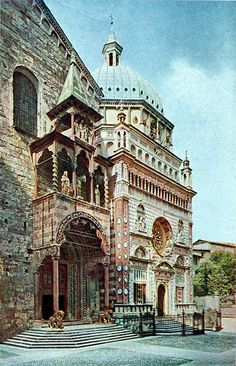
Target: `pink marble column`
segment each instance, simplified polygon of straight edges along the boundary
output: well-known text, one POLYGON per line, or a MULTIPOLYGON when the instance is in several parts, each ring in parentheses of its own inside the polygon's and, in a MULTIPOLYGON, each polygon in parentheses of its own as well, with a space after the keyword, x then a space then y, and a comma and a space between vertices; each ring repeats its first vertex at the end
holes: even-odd
POLYGON ((104 280, 105 296, 105 309, 108 309, 109 307, 109 270, 108 265, 105 265, 104 268, 104 280))
POLYGON ((35 288, 34 299, 34 305, 35 319, 39 319, 41 318, 39 310, 39 295, 40 297, 39 290, 39 277, 40 275, 38 271, 36 271, 34 275, 35 288))
POLYGON ((90 203, 93 204, 94 204, 94 175, 93 173, 89 173, 90 175, 90 203))
POLYGON ((76 188, 77 190, 76 184, 77 186, 77 180, 76 182, 77 178, 75 168, 72 173, 72 184, 73 192, 73 196, 75 199, 77 195, 76 188))
POLYGON ((54 312, 58 311, 59 309, 59 259, 58 257, 54 257, 52 258, 53 264, 53 306, 54 312))

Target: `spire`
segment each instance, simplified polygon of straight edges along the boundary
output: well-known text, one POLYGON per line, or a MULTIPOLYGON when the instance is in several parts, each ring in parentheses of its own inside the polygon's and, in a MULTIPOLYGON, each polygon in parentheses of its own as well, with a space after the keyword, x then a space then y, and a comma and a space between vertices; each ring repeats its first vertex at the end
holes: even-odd
POLYGON ((116 36, 114 29, 113 22, 113 18, 111 14, 110 19, 111 17, 110 25, 110 29, 107 42, 104 44, 102 52, 104 54, 106 63, 109 65, 107 66, 118 66, 119 62, 119 58, 122 52, 123 48, 118 42, 116 36))
POLYGON ((183 164, 184 168, 186 168, 190 166, 190 162, 188 158, 188 154, 186 149, 185 154, 185 161, 184 159, 183 164))
POLYGON ((183 168, 181 170, 182 183, 185 187, 190 188, 192 187, 192 169, 190 167, 190 160, 189 162, 187 151, 185 151, 185 155, 186 155, 184 160, 183 161, 183 168))
POLYGON ((110 31, 108 37, 107 43, 116 42, 117 42, 117 40, 114 30, 113 21, 113 17, 111 13, 110 18, 111 18, 110 25, 110 31))
POLYGON ((72 96, 76 98, 80 101, 87 105, 89 105, 89 103, 85 88, 82 83, 79 72, 76 62, 76 54, 74 50, 73 49, 71 56, 70 64, 67 76, 61 93, 59 98, 58 103, 59 104, 67 99, 72 96))

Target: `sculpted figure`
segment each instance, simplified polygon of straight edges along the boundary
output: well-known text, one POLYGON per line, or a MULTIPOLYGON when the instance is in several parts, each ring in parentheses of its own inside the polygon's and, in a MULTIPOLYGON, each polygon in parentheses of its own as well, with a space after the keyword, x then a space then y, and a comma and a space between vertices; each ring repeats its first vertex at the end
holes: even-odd
POLYGON ((180 228, 177 234, 176 239, 177 243, 184 243, 184 239, 183 230, 181 229, 180 228))
POLYGON ((69 195, 71 191, 70 182, 68 175, 68 173, 69 172, 65 171, 64 172, 61 179, 61 192, 69 195))
POLYGON ((95 203, 96 205, 100 205, 100 194, 99 185, 96 185, 95 190, 95 203))
POLYGON ((87 176, 83 175, 79 177, 77 177, 76 193, 77 198, 84 198, 83 195, 82 186, 82 182, 86 182, 86 177, 87 176))
POLYGON ((143 216, 140 215, 138 218, 138 230, 141 231, 145 231, 146 229, 146 224, 143 216))

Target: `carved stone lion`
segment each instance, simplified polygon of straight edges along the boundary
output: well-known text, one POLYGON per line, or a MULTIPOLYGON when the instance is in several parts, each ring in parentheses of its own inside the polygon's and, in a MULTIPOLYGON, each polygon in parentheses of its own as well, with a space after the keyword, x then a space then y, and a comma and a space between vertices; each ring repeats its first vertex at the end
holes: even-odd
POLYGON ((108 310, 104 310, 104 312, 100 313, 99 320, 99 322, 104 324, 108 323, 112 323, 113 321, 113 311, 110 309, 106 309, 108 310))
POLYGON ((62 320, 63 319, 65 314, 64 311, 60 310, 57 310, 49 319, 48 326, 51 328, 63 329, 64 327, 62 320))

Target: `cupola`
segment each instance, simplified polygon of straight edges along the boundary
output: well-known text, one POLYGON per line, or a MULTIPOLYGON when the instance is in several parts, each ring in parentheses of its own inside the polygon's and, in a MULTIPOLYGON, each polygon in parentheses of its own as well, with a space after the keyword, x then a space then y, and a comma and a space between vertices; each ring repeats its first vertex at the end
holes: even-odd
POLYGON ((123 48, 117 41, 113 26, 113 19, 111 16, 111 25, 109 34, 107 42, 104 44, 102 53, 103 53, 105 57, 105 61, 108 66, 118 66, 119 64, 119 58, 122 52, 123 48))

